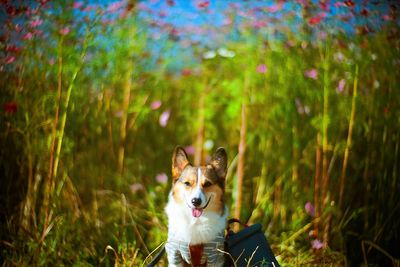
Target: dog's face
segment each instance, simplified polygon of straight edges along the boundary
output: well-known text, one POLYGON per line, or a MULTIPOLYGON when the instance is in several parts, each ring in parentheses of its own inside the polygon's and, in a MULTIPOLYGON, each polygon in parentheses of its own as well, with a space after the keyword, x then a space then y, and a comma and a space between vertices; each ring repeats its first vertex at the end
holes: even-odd
POLYGON ((211 211, 221 215, 224 213, 224 193, 225 179, 227 168, 227 155, 224 149, 222 148, 217 149, 212 158, 211 162, 204 166, 195 167, 190 164, 186 153, 182 147, 176 147, 172 159, 172 169, 173 181, 172 194, 176 203, 186 206, 193 216, 197 218, 202 216, 204 210, 211 211))

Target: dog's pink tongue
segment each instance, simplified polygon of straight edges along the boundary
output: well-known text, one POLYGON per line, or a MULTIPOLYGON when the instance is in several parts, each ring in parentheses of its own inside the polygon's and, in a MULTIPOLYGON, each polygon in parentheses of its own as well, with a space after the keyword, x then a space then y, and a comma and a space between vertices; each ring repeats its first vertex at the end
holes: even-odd
POLYGON ((203 209, 199 208, 200 209, 195 208, 193 209, 192 210, 192 216, 197 218, 201 216, 203 212, 203 209))

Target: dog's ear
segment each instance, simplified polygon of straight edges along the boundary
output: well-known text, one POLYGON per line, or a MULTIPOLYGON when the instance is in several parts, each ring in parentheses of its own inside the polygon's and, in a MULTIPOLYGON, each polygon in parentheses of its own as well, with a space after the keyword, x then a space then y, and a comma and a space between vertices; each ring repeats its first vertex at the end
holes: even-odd
POLYGON ((188 157, 185 151, 181 146, 177 146, 174 151, 173 153, 172 162, 172 176, 174 181, 179 178, 182 172, 187 165, 190 165, 190 163, 188 159, 188 157))
POLYGON ((220 147, 215 152, 211 160, 210 164, 214 169, 216 173, 219 178, 224 179, 227 173, 227 154, 224 148, 220 147))

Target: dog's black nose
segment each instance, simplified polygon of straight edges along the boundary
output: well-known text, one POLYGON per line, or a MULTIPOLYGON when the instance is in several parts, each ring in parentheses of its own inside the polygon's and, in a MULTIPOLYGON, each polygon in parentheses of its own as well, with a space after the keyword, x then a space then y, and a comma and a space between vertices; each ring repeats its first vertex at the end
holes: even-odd
POLYGON ((196 207, 200 206, 202 201, 201 200, 200 198, 192 198, 191 203, 192 201, 192 204, 196 207))

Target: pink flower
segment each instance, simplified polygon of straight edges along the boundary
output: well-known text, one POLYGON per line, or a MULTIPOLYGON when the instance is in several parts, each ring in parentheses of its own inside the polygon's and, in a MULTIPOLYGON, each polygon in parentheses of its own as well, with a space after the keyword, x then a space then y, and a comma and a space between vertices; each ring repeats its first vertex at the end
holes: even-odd
POLYGON ((158 13, 159 17, 164 18, 167 16, 167 12, 163 11, 161 11, 158 13))
POLYGON ((129 186, 131 191, 133 192, 131 193, 135 193, 140 190, 144 190, 144 186, 142 184, 138 183, 133 183, 135 184, 132 184, 129 186))
POLYGON ((168 176, 164 173, 160 173, 156 175, 156 181, 161 184, 166 184, 168 181, 168 176))
POLYGON ((55 63, 55 59, 54 58, 50 58, 48 62, 50 66, 51 65, 54 65, 55 63))
POLYGON ((170 110, 167 110, 165 111, 160 115, 159 119, 159 123, 161 127, 167 127, 165 126, 169 123, 168 122, 170 115, 170 110))
POLYGON ((194 155, 195 151, 195 150, 194 146, 190 145, 188 147, 187 145, 184 149, 188 155, 194 155))
POLYGON ((120 8, 124 6, 124 2, 122 1, 117 1, 119 2, 114 2, 109 4, 107 8, 107 12, 113 13, 117 12, 120 8))
POLYGON ((14 62, 16 58, 14 57, 16 56, 8 56, 5 61, 6 64, 10 64, 14 62))
POLYGON ((313 217, 315 216, 315 210, 312 204, 310 203, 312 202, 307 202, 305 205, 305 207, 306 213, 313 217))
POLYGON ((344 88, 346 84, 346 83, 345 79, 341 79, 338 84, 337 89, 336 88, 337 93, 339 93, 343 92, 344 88))
POLYGON ((61 29, 60 28, 59 33, 64 36, 68 34, 70 32, 70 28, 69 27, 65 27, 61 29))
POLYGON ((36 27, 40 26, 43 22, 44 21, 39 18, 35 19, 30 22, 31 27, 36 27))
POLYGON ((318 72, 317 70, 313 68, 314 69, 306 70, 304 73, 305 76, 312 79, 316 80, 318 77, 318 72))
POLYGON ((312 248, 318 250, 324 247, 324 245, 320 240, 316 239, 311 242, 312 248))
POLYGON ((267 66, 264 64, 259 64, 256 69, 257 73, 263 74, 267 72, 267 66))
POLYGON ((190 76, 192 74, 192 70, 187 68, 183 68, 185 69, 182 69, 181 74, 184 76, 190 76))
POLYGON ((390 15, 385 14, 385 15, 382 16, 383 19, 387 21, 392 21, 393 19, 394 18, 390 15))
POLYGON ((322 17, 318 15, 314 17, 311 17, 308 21, 309 24, 311 25, 315 25, 320 23, 322 19, 322 17))
POLYGON ((281 2, 279 3, 278 3, 266 8, 267 12, 274 13, 280 11, 283 7, 283 3, 281 2))
POLYGON ((90 12, 94 10, 96 10, 97 6, 96 4, 90 4, 86 6, 83 10, 85 12, 90 12))
POLYGON ((265 21, 263 21, 257 20, 253 22, 252 25, 253 28, 258 29, 262 28, 268 25, 267 24, 265 21))
POLYGON ((75 2, 73 3, 73 7, 74 9, 78 9, 82 7, 83 6, 83 2, 81 1, 77 2, 75 2))
POLYGON ((33 35, 31 32, 27 32, 23 37, 23 40, 28 40, 32 39, 33 35))
POLYGON ((162 103, 160 100, 155 100, 157 101, 153 101, 150 105, 150 108, 153 110, 155 110, 161 107, 162 103))
POLYGON ((206 1, 200 1, 197 3, 197 7, 200 8, 207 8, 209 7, 210 1, 204 0, 206 1))

